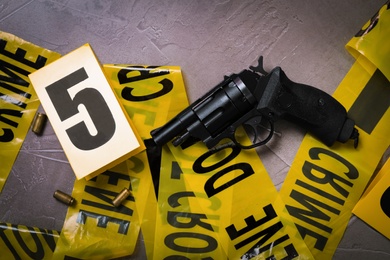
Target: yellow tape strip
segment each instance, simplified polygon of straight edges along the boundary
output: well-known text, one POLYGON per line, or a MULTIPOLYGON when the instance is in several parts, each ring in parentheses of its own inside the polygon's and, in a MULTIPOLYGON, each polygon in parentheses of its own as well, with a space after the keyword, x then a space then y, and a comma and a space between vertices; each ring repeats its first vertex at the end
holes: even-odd
POLYGON ((60 54, 45 49, 23 40, 13 35, 0 31, 0 193, 3 188, 7 178, 21 147, 31 123, 38 108, 40 103, 32 86, 27 75, 60 57, 60 54))
POLYGON ((138 217, 136 211, 135 198, 131 195, 124 201, 120 207, 114 207, 111 203, 112 199, 124 188, 131 190, 131 184, 126 163, 121 163, 110 170, 88 181, 84 179, 76 181, 72 194, 76 201, 76 205, 69 207, 57 246, 54 254, 54 258, 61 259, 66 256, 84 259, 102 259, 119 257, 133 254, 140 228, 138 217))
POLYGON ((15 225, 7 223, 0 223, 0 239, 1 259, 52 259, 54 249, 59 237, 59 233, 60 232, 21 225, 15 225))
MULTIPOLYGON (((158 66, 118 65, 108 64, 103 66, 107 76, 111 80, 111 84, 123 105, 125 109, 129 114, 137 129, 140 136, 144 139, 150 138, 150 131, 164 124, 180 110, 184 108, 188 103, 180 67, 174 66, 158 66)), ((136 201, 137 209, 141 225, 144 242, 148 259, 153 259, 154 247, 156 218, 160 217, 156 214, 157 204, 157 200, 153 184, 152 176, 146 155, 146 151, 128 160, 133 190, 136 201)), ((158 253, 155 257, 159 258, 158 253)))
MULTIPOLYGON (((208 223, 219 238, 218 245, 222 247, 230 259, 257 257, 261 259, 276 257, 274 259, 290 259, 298 256, 302 259, 312 259, 310 251, 300 237, 292 221, 286 213, 284 205, 279 197, 278 193, 257 154, 255 150, 242 150, 238 147, 232 148, 225 148, 217 152, 209 150, 200 142, 184 150, 170 146, 172 152, 182 172, 183 177, 191 191, 195 193, 199 204, 207 218, 202 219, 203 228, 208 223)), ((241 128, 241 139, 246 137, 241 128)), ((191 239, 188 242, 184 239, 182 243, 190 243, 191 239)))
MULTIPOLYGON (((390 113, 388 109, 372 133, 368 134, 360 129, 359 147, 355 150, 351 144, 337 144, 330 148, 308 135, 304 139, 282 187, 280 193, 301 234, 317 259, 331 259, 343 234, 351 215, 351 210, 359 199, 382 155, 390 143, 388 138, 390 117, 390 113)), ((352 103, 351 99, 356 98, 357 94, 350 86, 358 88, 365 84, 370 79, 370 74, 362 68, 358 60, 347 75, 337 90, 335 97, 344 97, 344 104, 352 103), (347 97, 351 100, 346 101, 347 97)))
POLYGON ((379 10, 348 43, 346 46, 347 50, 357 59, 361 55, 365 56, 376 67, 390 80, 390 67, 388 61, 388 57, 390 57, 390 50, 389 46, 390 36, 390 1, 387 1, 379 10))
MULTIPOLYGON (((355 45, 357 51, 366 54, 371 47, 371 55, 376 52, 375 64, 380 64, 382 72, 364 56, 360 55, 333 95, 349 110, 351 117, 355 120, 360 132, 358 149, 354 149, 352 144, 336 144, 330 148, 325 146, 308 134, 304 139, 289 172, 280 192, 290 214, 293 218, 300 233, 316 258, 321 259, 331 259, 341 239, 351 215, 351 211, 359 199, 385 150, 389 147, 390 141, 388 134, 390 130, 390 112, 389 108, 390 94, 389 73, 385 77, 382 73, 388 73, 388 60, 390 52, 390 48, 386 41, 376 43, 371 41, 369 45, 355 45), (381 43, 387 49, 382 53, 375 48, 381 43)), ((389 11, 380 11, 382 15, 375 28, 363 35, 358 39, 354 38, 351 42, 368 42, 372 32, 376 34, 377 29, 382 33, 386 31, 384 27, 390 28, 390 19, 380 21, 389 11)), ((379 42, 383 38, 390 37, 388 33, 378 38, 379 42)))
POLYGON ((353 209, 353 213, 361 219, 381 233, 389 239, 390 239, 390 229, 386 228, 390 226, 390 159, 388 159, 384 166, 381 169, 362 197, 353 209))
POLYGON ((204 259, 208 258, 213 259, 227 259, 227 255, 218 242, 218 235, 214 231, 215 227, 215 219, 210 219, 204 214, 202 209, 198 203, 196 194, 186 186, 179 164, 165 145, 161 157, 162 164, 159 187, 158 206, 156 214, 156 225, 154 253, 157 259, 204 259))

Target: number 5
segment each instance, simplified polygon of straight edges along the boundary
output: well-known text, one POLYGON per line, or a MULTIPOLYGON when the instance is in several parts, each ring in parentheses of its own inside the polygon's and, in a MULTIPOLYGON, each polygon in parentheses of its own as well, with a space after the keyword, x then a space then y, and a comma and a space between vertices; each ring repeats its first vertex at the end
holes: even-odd
POLYGON ((66 129, 67 134, 74 146, 82 150, 93 150, 105 144, 111 139, 115 132, 116 124, 111 112, 105 100, 99 91, 94 88, 85 88, 76 93, 73 100, 69 93, 68 89, 89 78, 84 68, 81 68, 46 87, 46 90, 54 106, 61 121, 63 121, 79 113, 78 106, 80 105, 84 105, 97 131, 97 135, 91 135, 84 121, 78 123, 73 126, 66 129))

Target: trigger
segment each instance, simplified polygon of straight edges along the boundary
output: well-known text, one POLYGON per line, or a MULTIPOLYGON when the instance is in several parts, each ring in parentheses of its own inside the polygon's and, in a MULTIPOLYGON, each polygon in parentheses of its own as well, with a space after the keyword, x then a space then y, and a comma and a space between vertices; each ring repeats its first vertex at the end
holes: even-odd
POLYGON ((249 124, 245 124, 243 125, 245 130, 245 131, 249 137, 250 138, 252 139, 252 143, 255 143, 258 137, 258 135, 255 127, 249 124))
POLYGON ((251 129, 255 129, 255 138, 252 145, 245 146, 238 143, 239 146, 243 149, 250 149, 255 148, 259 146, 264 145, 270 141, 273 136, 274 132, 274 126, 272 120, 268 119, 268 122, 270 126, 270 130, 268 136, 264 139, 256 143, 257 135, 256 129, 253 127, 256 127, 262 121, 257 119, 255 119, 260 117, 256 117, 256 118, 252 120, 249 120, 248 124, 245 125, 249 125, 253 128, 251 129), (255 122, 260 122, 256 125, 253 125, 251 124, 255 122))
POLYGON ((251 131, 251 135, 252 133, 254 136, 253 140, 255 141, 256 140, 258 136, 257 135, 257 128, 260 124, 261 126, 262 118, 263 117, 257 116, 259 117, 254 117, 250 119, 243 124, 244 125, 246 130, 249 130, 250 127, 251 131))

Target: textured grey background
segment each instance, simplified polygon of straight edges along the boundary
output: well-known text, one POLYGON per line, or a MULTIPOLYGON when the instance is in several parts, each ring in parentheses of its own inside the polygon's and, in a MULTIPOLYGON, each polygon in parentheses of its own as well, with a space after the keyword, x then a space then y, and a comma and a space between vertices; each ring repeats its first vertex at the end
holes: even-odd
MULTIPOLYGON (((332 94, 355 60, 345 50, 344 45, 383 4, 386 0, 337 0, 321 1, 299 0, 286 1, 278 0, 259 1, 225 0, 196 1, 162 0, 111 1, 49 0, 0 0, 0 30, 8 32, 41 46, 63 54, 67 53, 87 42, 91 44, 102 63, 114 63, 160 65, 178 65, 182 67, 189 98, 193 101, 223 79, 223 75, 228 75, 255 64, 259 55, 264 55, 266 70, 280 65, 292 80, 320 88, 332 94)), ((52 129, 49 124, 40 138, 29 132, 4 189, 0 196, 0 221, 52 229, 61 230, 67 207, 51 199, 53 190, 58 189, 71 193, 73 186, 74 176, 52 129)), ((333 259, 390 259, 390 241, 353 216, 333 259)), ((277 125, 277 131, 284 133, 261 151, 261 157, 276 186, 280 186, 292 162, 304 134, 303 130, 283 121, 277 125)), ((141 260, 144 256, 141 242, 137 252, 132 258, 141 260)))

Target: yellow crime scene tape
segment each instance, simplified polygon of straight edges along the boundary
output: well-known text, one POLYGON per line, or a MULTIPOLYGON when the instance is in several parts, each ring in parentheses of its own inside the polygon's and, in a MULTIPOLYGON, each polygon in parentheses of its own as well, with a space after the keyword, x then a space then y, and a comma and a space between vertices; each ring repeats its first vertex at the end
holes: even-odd
POLYGON ((388 1, 380 10, 349 42, 346 47, 355 57, 356 61, 335 92, 333 96, 343 104, 348 111, 349 117, 354 119, 359 131, 359 145, 356 150, 350 145, 336 144, 330 148, 325 146, 308 134, 303 141, 282 187, 280 193, 300 233, 316 259, 331 259, 342 237, 351 216, 352 210, 364 191, 382 156, 390 144, 390 113, 389 109, 390 95, 390 65, 388 61, 390 57, 390 13, 388 1))
MULTIPOLYGON (((229 259, 249 259, 254 257, 258 259, 313 259, 310 251, 306 246, 286 211, 283 203, 264 166, 260 160, 255 150, 243 150, 238 147, 221 146, 220 149, 210 150, 201 142, 183 150, 179 147, 169 146, 175 158, 182 174, 175 174, 179 177, 184 179, 187 186, 196 196, 205 216, 198 220, 198 225, 214 231, 218 239, 217 245, 223 248, 229 259)), ((246 138, 249 143, 244 131, 240 129, 240 139, 246 138)), ((193 245, 191 235, 187 235, 189 247, 193 245)), ((209 245, 205 249, 211 249, 211 238, 203 243, 209 245)), ((172 185, 175 177, 171 175, 172 185)), ((195 257, 187 257, 191 259, 195 257)))
MULTIPOLYGON (((360 133, 358 149, 341 143, 328 148, 308 134, 304 139, 280 192, 278 193, 256 152, 235 147, 223 146, 215 150, 209 150, 200 142, 184 150, 168 145, 160 151, 142 152, 123 163, 89 181, 76 181, 72 194, 78 203, 68 209, 62 233, 3 223, 0 227, 0 247, 6 249, 8 256, 39 259, 53 258, 106 259, 133 254, 141 230, 148 259, 331 259, 344 232, 354 206, 360 197, 390 141, 388 137, 390 117, 389 106, 389 66, 386 62, 389 48, 384 44, 389 34, 389 1, 346 46, 356 58, 355 63, 333 95, 349 110, 350 117, 355 119, 360 133), (121 207, 115 208, 110 202, 124 187, 129 188, 132 193, 121 207), (379 54, 369 48, 378 48, 379 54), (150 153, 155 153, 155 158, 151 158, 150 153)), ((143 66, 110 64, 104 66, 104 70, 121 102, 133 121, 142 139, 150 139, 150 131, 162 125, 188 105, 186 93, 180 68, 173 66, 143 66)), ((238 133, 245 142, 250 142, 241 128, 238 133)))
POLYGON ((390 229, 387 228, 390 223, 390 159, 387 159, 386 163, 383 166, 370 184, 353 210, 354 214, 389 239, 390 239, 390 229))
POLYGON ((0 193, 3 188, 24 140, 26 136, 40 103, 28 77, 29 74, 39 69, 60 57, 60 54, 42 48, 8 33, 0 31, 0 193))
POLYGON ((29 227, 22 225, 17 225, 6 223, 0 223, 0 253, 1 259, 51 259, 59 237, 59 231, 48 230, 34 227, 29 227))
MULTIPOLYGON (((119 65, 109 64, 104 66, 105 73, 111 81, 111 84, 123 105, 133 121, 137 129, 140 136, 144 139, 150 138, 150 131, 164 124, 188 104, 184 83, 180 67, 174 66, 153 66, 119 65)), ((151 166, 148 160, 146 152, 142 152, 128 161, 134 196, 135 196, 137 209, 147 256, 149 259, 160 258, 159 254, 154 255, 154 251, 156 231, 156 225, 157 195, 153 184, 156 181, 152 179, 151 166)), ((161 162, 154 162, 158 164, 161 162)))
MULTIPOLYGON (((179 164, 166 145, 162 152, 161 162, 162 162, 159 184, 158 205, 156 216, 156 223, 154 253, 157 259, 227 259, 227 255, 225 251, 221 246, 217 234, 214 229, 219 227, 213 223, 217 219, 210 219, 199 205, 197 198, 198 194, 185 184, 179 164)), ((211 205, 205 199, 200 202, 205 203, 210 206, 211 205)))
POLYGON ((88 181, 84 179, 75 181, 75 183, 72 195, 76 202, 74 206, 69 206, 60 237, 53 255, 53 259, 63 259, 66 257, 71 257, 83 259, 104 259, 118 257, 132 254, 135 248, 140 228, 138 218, 136 211, 135 199, 131 195, 124 201, 120 207, 115 207, 111 202, 123 188, 127 188, 131 190, 130 178, 128 172, 129 171, 126 163, 122 163, 117 166, 88 181))

